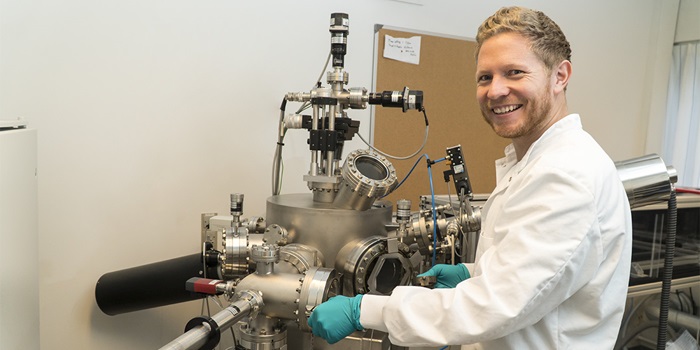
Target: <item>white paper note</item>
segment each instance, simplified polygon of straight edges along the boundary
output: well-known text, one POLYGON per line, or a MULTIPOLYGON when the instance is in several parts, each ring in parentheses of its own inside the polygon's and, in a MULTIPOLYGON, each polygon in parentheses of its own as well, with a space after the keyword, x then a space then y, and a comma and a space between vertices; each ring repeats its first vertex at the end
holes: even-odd
POLYGON ((420 58, 420 52, 421 38, 420 36, 416 36, 409 38, 395 38, 386 34, 385 36, 383 56, 387 58, 418 65, 420 58))

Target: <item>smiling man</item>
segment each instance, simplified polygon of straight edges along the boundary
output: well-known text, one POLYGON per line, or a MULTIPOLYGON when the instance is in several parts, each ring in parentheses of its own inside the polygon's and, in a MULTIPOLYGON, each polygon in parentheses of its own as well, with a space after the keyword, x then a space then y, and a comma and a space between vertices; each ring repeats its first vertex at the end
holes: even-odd
POLYGON ((475 264, 437 265, 425 274, 437 276, 438 289, 430 290, 418 287, 397 287, 390 296, 360 295, 353 297, 334 297, 314 310, 309 320, 313 333, 333 343, 355 331, 367 328, 387 331, 392 342, 399 345, 430 346, 468 344, 462 348, 505 349, 613 349, 624 310, 631 260, 631 218, 629 204, 613 162, 589 134, 583 131, 579 115, 567 113, 566 89, 572 70, 570 46, 559 26, 541 12, 517 7, 501 8, 480 26, 477 36, 477 98, 484 118, 498 135, 513 141, 505 150, 505 157, 496 161, 497 185, 482 210, 482 225, 475 264))

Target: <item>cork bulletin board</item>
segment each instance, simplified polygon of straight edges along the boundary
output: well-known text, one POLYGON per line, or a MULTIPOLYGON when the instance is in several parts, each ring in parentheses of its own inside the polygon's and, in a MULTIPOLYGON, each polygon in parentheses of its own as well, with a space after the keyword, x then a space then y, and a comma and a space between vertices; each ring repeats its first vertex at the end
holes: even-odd
MULTIPOLYGON (((475 64, 474 54, 476 42, 465 39, 391 29, 378 25, 375 29, 375 91, 400 90, 405 86, 413 90, 423 90, 424 104, 430 127, 427 144, 420 154, 409 160, 390 160, 396 169, 399 182, 403 179, 420 155, 427 154, 433 161, 446 156, 446 148, 460 144, 474 193, 490 193, 495 187, 495 175, 494 160, 503 157, 503 149, 510 141, 497 136, 483 119, 476 101, 475 64), (407 38, 421 36, 419 64, 413 64, 383 57, 383 50, 386 35, 396 38, 407 38)), ((407 156, 420 147, 424 136, 425 124, 422 112, 414 111, 403 113, 401 109, 375 107, 373 137, 375 148, 394 156, 407 156)), ((394 202, 400 198, 412 200, 412 210, 417 210, 420 195, 431 194, 426 161, 422 159, 406 182, 386 199, 394 202)), ((433 165, 432 172, 435 194, 448 194, 448 189, 442 173, 450 167, 444 162, 433 165)), ((455 196, 454 185, 450 183, 450 193, 455 196)))

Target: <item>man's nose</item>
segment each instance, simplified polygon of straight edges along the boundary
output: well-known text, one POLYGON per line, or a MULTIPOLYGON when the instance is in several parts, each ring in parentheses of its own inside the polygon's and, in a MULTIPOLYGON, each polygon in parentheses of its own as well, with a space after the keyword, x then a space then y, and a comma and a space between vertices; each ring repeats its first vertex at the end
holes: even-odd
POLYGON ((489 88, 486 96, 490 99, 497 99, 501 97, 505 96, 509 93, 509 89, 507 81, 502 77, 494 76, 489 84, 489 88))

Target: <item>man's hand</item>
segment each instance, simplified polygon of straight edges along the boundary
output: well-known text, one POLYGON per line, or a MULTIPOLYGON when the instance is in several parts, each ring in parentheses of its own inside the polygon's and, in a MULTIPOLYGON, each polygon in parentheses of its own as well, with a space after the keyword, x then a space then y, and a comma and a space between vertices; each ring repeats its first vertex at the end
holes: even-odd
POLYGON ((433 266, 430 270, 418 275, 418 277, 429 276, 435 276, 437 280, 434 288, 455 288, 457 284, 469 278, 470 276, 469 272, 465 265, 460 263, 456 265, 440 264, 433 266))
POLYGON ((360 318, 360 307, 362 295, 356 295, 355 297, 337 296, 331 298, 327 301, 317 306, 313 311, 308 319, 307 323, 312 329, 313 335, 318 336, 326 340, 329 344, 333 344, 341 340, 352 333, 356 330, 364 330, 359 320, 360 318))

